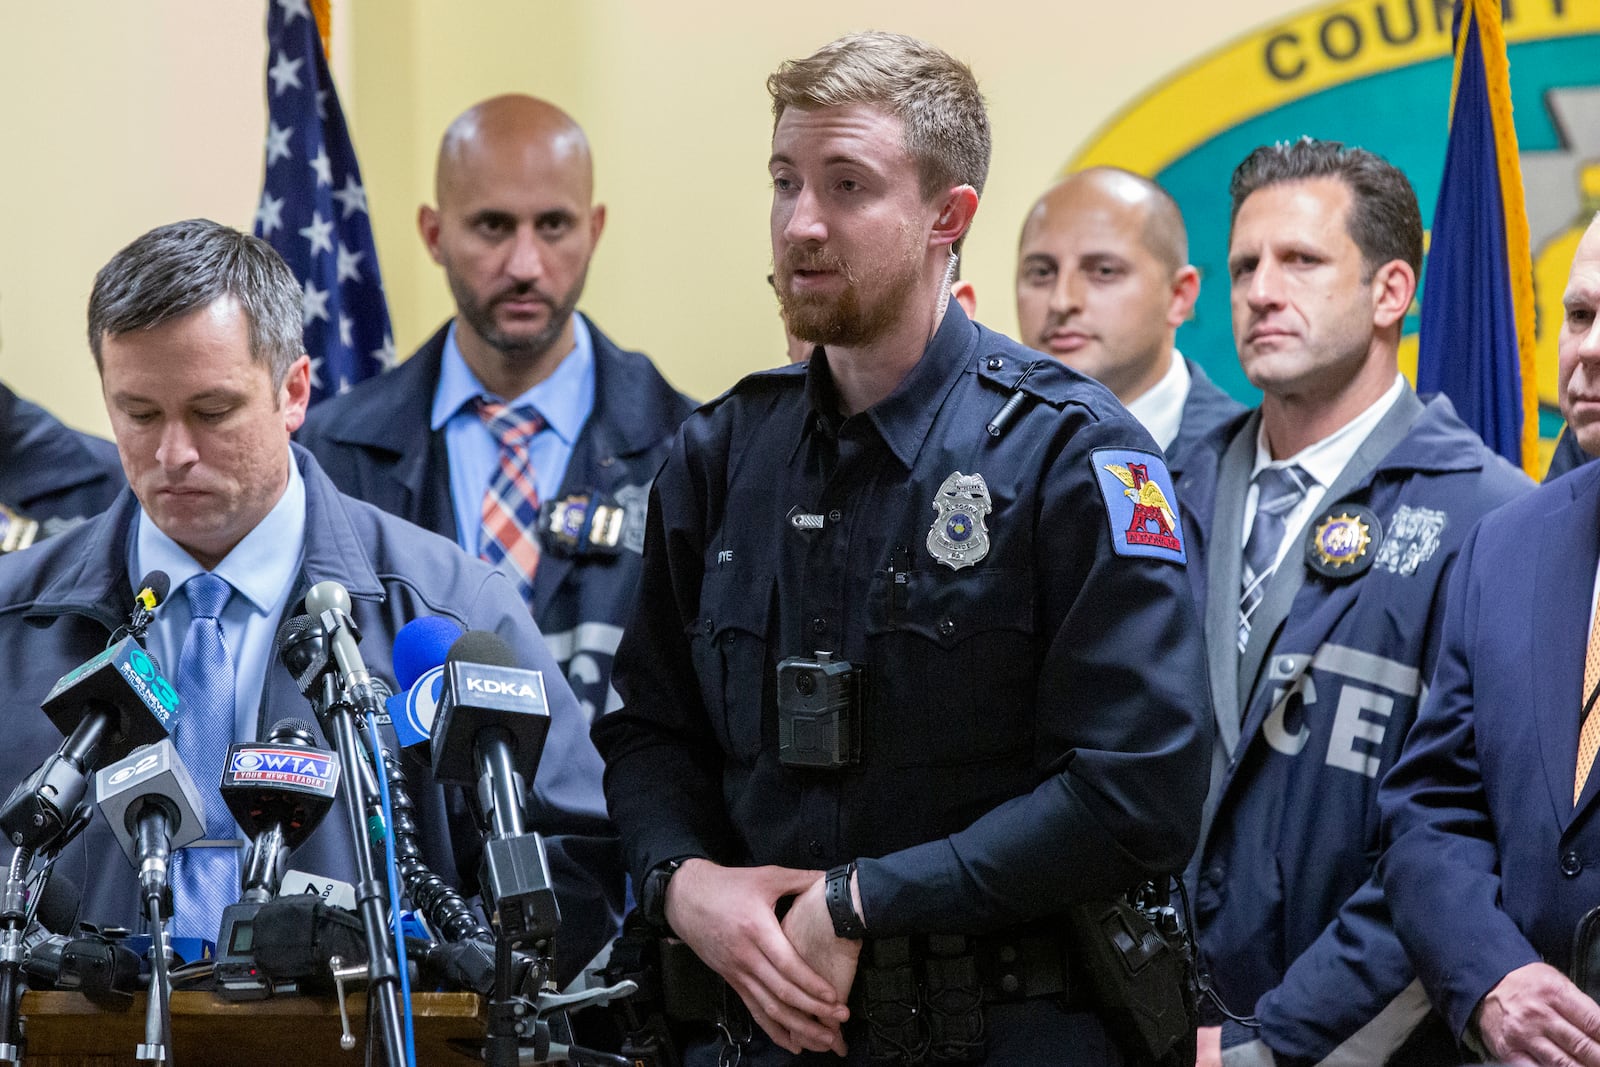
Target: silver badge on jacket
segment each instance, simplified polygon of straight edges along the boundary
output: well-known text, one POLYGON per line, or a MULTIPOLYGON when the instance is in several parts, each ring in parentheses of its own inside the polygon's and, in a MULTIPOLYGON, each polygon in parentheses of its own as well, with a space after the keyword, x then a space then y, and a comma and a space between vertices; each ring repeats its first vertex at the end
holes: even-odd
POLYGON ((956 570, 976 564, 986 556, 990 543, 984 519, 993 507, 985 481, 980 474, 965 475, 958 471, 948 476, 938 491, 933 506, 937 514, 927 537, 927 547, 934 559, 956 570))

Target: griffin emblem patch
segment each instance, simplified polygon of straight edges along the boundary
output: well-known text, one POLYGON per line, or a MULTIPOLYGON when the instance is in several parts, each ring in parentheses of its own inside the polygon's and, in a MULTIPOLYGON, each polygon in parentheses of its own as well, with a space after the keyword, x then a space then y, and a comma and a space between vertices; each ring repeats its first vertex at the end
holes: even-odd
POLYGON ((1186 563, 1180 519, 1170 476, 1163 459, 1154 453, 1133 449, 1097 449, 1091 455, 1091 462, 1106 507, 1114 550, 1120 555, 1146 557, 1186 563))
POLYGON ((932 505, 937 515, 926 538, 927 549, 935 560, 956 570, 976 564, 987 555, 990 543, 984 519, 992 509, 992 502, 985 482, 981 474, 966 475, 956 470, 943 482, 932 505))

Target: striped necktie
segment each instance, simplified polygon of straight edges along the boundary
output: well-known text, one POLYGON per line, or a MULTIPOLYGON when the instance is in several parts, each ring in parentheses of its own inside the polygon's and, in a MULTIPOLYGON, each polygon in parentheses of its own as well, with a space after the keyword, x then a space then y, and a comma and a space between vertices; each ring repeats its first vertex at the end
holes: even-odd
POLYGON ((1279 548, 1284 537, 1287 516, 1304 498, 1312 480, 1298 464, 1279 468, 1265 467, 1255 476, 1258 492, 1255 518, 1244 550, 1237 640, 1239 651, 1244 653, 1250 635, 1252 615, 1263 599, 1266 586, 1276 568, 1279 548))
MULTIPOLYGON (((224 640, 220 617, 233 592, 227 580, 206 572, 189 579, 184 587, 191 611, 191 620, 180 657, 176 685, 182 702, 174 732, 174 746, 202 795, 207 840, 225 841, 238 839, 236 823, 221 795, 219 787, 225 756, 234 734, 235 672, 233 660, 224 640)), ((178 850, 173 859, 172 883, 174 896, 173 936, 217 940, 222 909, 239 899, 240 872, 238 847, 191 847, 178 850)))
POLYGON ((485 495, 482 506, 479 557, 510 574, 528 605, 533 601, 533 585, 540 554, 537 529, 540 501, 529 451, 531 440, 546 427, 543 417, 531 406, 510 407, 482 396, 476 401, 479 415, 500 444, 499 465, 485 495))
POLYGON ((1583 702, 1573 799, 1574 807, 1578 803, 1592 769, 1596 753, 1600 748, 1600 702, 1595 701, 1596 688, 1600 685, 1600 602, 1597 602, 1588 640, 1583 685, 1580 698, 1583 702))

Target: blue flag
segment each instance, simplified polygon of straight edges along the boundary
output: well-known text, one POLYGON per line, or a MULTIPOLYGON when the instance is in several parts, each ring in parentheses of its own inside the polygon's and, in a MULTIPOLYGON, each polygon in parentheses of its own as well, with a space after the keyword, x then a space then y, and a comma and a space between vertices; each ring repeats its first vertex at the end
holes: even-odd
POLYGON ((255 216, 254 233, 272 243, 301 284, 305 348, 311 358, 312 402, 347 391, 352 385, 394 364, 394 345, 359 168, 325 58, 318 28, 305 0, 275 0, 269 5, 267 91, 269 118, 262 198, 255 216))
POLYGON ((1534 305, 1527 219, 1511 105, 1508 64, 1498 0, 1457 0, 1454 26, 1455 64, 1446 159, 1432 226, 1421 307, 1417 378, 1418 392, 1444 392, 1462 418, 1498 453, 1532 474, 1537 455, 1536 392, 1534 373, 1534 305))

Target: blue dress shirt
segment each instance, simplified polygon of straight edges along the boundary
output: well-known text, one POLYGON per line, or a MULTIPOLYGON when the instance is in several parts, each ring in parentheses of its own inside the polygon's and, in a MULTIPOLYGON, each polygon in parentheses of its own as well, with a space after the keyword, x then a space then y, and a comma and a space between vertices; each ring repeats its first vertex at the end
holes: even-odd
MULTIPOLYGON (((229 582, 235 591, 221 617, 222 632, 236 668, 235 727, 233 741, 258 740, 259 702, 268 669, 282 670, 275 654, 275 636, 304 559, 306 490, 298 467, 286 456, 289 472, 287 488, 272 509, 211 572, 229 582)), ((191 620, 187 597, 180 592, 185 582, 205 569, 141 511, 136 512, 134 536, 130 540, 128 573, 134 583, 155 568, 166 572, 172 582, 168 599, 157 609, 147 637, 148 647, 169 677, 175 676, 184 639, 191 620)))
POLYGON ((499 466, 500 444, 482 421, 471 401, 484 394, 516 406, 532 404, 546 421, 546 428, 531 441, 530 454, 541 502, 558 495, 578 435, 593 410, 595 398, 595 370, 592 339, 585 319, 574 313, 574 347, 549 377, 510 401, 488 392, 466 363, 457 342, 457 324, 452 322, 446 339, 431 415, 431 430, 445 429, 452 503, 455 512, 458 543, 471 555, 478 555, 483 498, 499 466))

